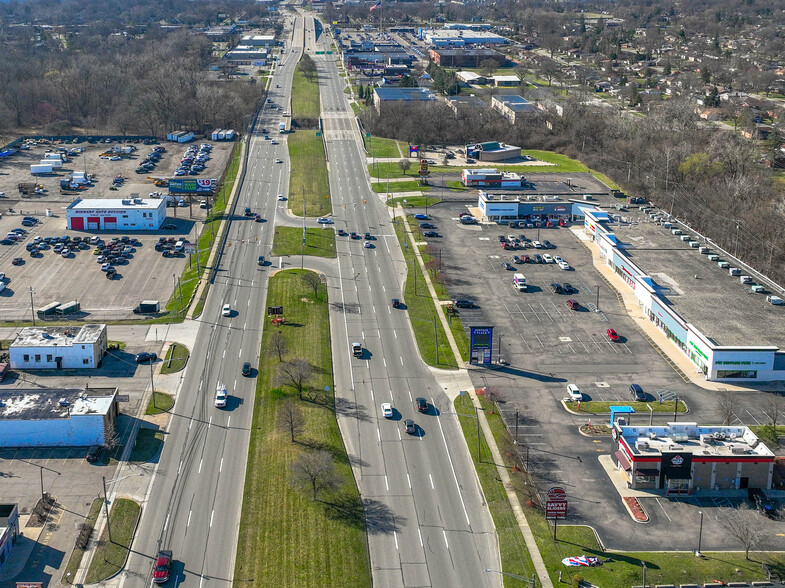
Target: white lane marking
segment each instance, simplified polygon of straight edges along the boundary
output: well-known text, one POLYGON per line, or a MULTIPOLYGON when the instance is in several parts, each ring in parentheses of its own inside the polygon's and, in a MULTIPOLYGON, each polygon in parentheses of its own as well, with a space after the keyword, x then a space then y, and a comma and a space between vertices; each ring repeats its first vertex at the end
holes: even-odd
POLYGON ((404 364, 402 356, 399 356, 400 361, 401 365, 405 365, 404 364))
MULTIPOLYGON (((238 358, 241 358, 242 356, 242 350, 241 348, 238 354, 238 358)), ((235 384, 236 386, 236 382, 235 380, 235 384)))
POLYGON ((670 522, 672 522, 672 520, 658 498, 656 500, 658 504, 663 511, 663 512, 670 522))
POLYGON ((198 473, 201 473, 202 466, 203 464, 203 460, 200 459, 200 465, 199 463, 198 473))
POLYGON ((208 431, 210 427, 211 426, 212 420, 213 417, 211 416, 208 423, 208 431))
POLYGON ((419 540, 421 547, 421 548, 424 547, 421 531, 419 527, 418 528, 418 532, 419 540))
POLYGON ((385 482, 386 490, 389 491, 388 477, 386 475, 384 476, 385 482))
POLYGON ((407 472, 407 483, 410 489, 412 488, 410 477, 410 476, 407 472))
MULTIPOLYGON (((470 524, 468 513, 466 507, 457 478, 454 465, 450 453, 449 449, 439 415, 437 415, 437 423, 438 423, 442 434, 444 446, 453 475, 455 484, 464 512, 467 524, 470 524)), ((431 402, 433 402, 433 398, 431 398, 431 402)))
POLYGON ((187 528, 190 524, 190 521, 192 512, 193 511, 189 510, 189 513, 187 521, 187 528))
POLYGON ((164 533, 167 529, 170 516, 170 514, 167 514, 165 521, 165 524, 163 529, 164 533))
POLYGON ((383 363, 386 369, 386 361, 384 357, 382 357, 383 361, 383 363))
POLYGON ((396 331, 393 331, 394 336, 397 340, 397 335, 396 331))
POLYGON ((381 442, 380 431, 380 430, 377 426, 377 438, 379 442, 381 442))
POLYGON ((396 550, 400 549, 399 548, 398 545, 397 536, 397 532, 395 531, 393 531, 394 535, 394 539, 396 550))
POLYGON ((177 474, 179 475, 181 473, 182 469, 183 461, 181 460, 179 464, 177 474))
POLYGON ((227 421, 227 430, 230 427, 231 415, 230 415, 227 421))
POLYGON ((223 460, 223 456, 220 461, 219 468, 219 474, 222 470, 223 460))
POLYGON ((429 473, 429 478, 432 489, 436 490, 435 489, 432 476, 429 473))
POLYGON ((399 429, 398 432, 399 440, 402 440, 401 435, 401 433, 399 429))
POLYGON ((211 510, 211 514, 209 526, 211 528, 212 526, 214 513, 214 509, 212 512, 211 510))
POLYGON ((443 528, 443 535, 446 548, 449 550, 449 545, 446 534, 446 532, 443 528))
POLYGON ((226 356, 226 349, 224 349, 223 354, 223 358, 227 357, 226 356))
POLYGON ((407 390, 407 391, 410 401, 413 401, 412 395, 411 394, 411 390, 407 390))

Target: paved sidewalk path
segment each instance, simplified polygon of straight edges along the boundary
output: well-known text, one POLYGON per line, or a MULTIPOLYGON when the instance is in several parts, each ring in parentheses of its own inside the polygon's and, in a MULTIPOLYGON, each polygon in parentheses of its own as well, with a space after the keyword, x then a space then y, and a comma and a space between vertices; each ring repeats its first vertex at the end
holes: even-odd
MULTIPOLYGON (((500 464, 504 462, 483 410, 479 409, 477 413, 484 436, 496 465, 498 475, 501 480, 529 552, 542 588, 553 588, 547 569, 511 481, 508 470, 500 464)), ((469 394, 475 407, 480 408, 480 403, 452 333, 442 310, 438 314, 456 360, 461 369, 451 372, 430 368, 437 380, 450 397, 454 398, 463 391, 469 394)), ((421 256, 419 249, 405 217, 405 211, 399 206, 406 234, 426 282, 429 291, 438 308, 442 308, 421 256)))

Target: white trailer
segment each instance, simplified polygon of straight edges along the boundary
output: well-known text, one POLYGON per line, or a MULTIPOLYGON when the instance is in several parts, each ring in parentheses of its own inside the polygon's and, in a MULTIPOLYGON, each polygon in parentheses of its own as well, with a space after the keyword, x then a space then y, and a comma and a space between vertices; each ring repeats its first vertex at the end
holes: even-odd
POLYGON ((58 169, 62 168, 63 164, 62 160, 58 159, 43 159, 45 160, 40 160, 40 164, 43 165, 48 165, 52 167, 54 169, 58 169))
POLYGON ((53 169, 51 165, 37 164, 30 164, 30 173, 34 175, 39 174, 45 174, 52 173, 53 169))

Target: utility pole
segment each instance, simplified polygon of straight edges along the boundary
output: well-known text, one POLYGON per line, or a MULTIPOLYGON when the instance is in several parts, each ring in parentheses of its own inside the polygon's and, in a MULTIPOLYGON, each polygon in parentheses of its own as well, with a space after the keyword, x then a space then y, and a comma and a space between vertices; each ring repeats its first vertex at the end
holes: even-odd
POLYGON ((154 383, 154 377, 153 362, 149 361, 151 376, 151 384, 152 396, 154 408, 157 408, 156 401, 154 383))
POLYGON ((304 186, 302 186, 303 213, 303 228, 301 250, 301 270, 304 269, 304 251, 306 240, 306 226, 305 219, 306 209, 304 191, 304 186))
POLYGON ((31 306, 32 324, 34 326, 36 326, 35 317, 34 301, 33 294, 34 290, 32 286, 29 287, 30 295, 31 306))
POLYGON ((102 476, 104 493, 104 503, 107 522, 107 528, 108 538, 111 543, 112 541, 111 535, 110 520, 108 506, 108 498, 106 484, 105 476, 102 476))
POLYGON ((475 405, 475 416, 477 423, 477 449, 478 461, 481 461, 481 445, 480 428, 479 413, 478 415, 479 408, 475 405))
POLYGON ((435 318, 433 322, 436 347, 436 361, 438 367, 439 361, 439 348, 438 333, 436 320, 435 318))
POLYGON ((184 313, 183 300, 181 285, 181 281, 179 277, 178 280, 178 287, 179 293, 180 307, 180 311, 184 313))

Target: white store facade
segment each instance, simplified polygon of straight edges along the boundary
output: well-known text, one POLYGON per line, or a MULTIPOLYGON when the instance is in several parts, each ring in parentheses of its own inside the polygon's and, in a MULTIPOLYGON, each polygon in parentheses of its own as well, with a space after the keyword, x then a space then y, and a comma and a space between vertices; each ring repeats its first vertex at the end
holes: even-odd
POLYGON ((145 230, 159 230, 166 218, 166 201, 162 199, 145 199, 139 198, 117 199, 96 199, 84 200, 77 198, 67 209, 67 229, 72 230, 126 230, 130 231, 145 230))

